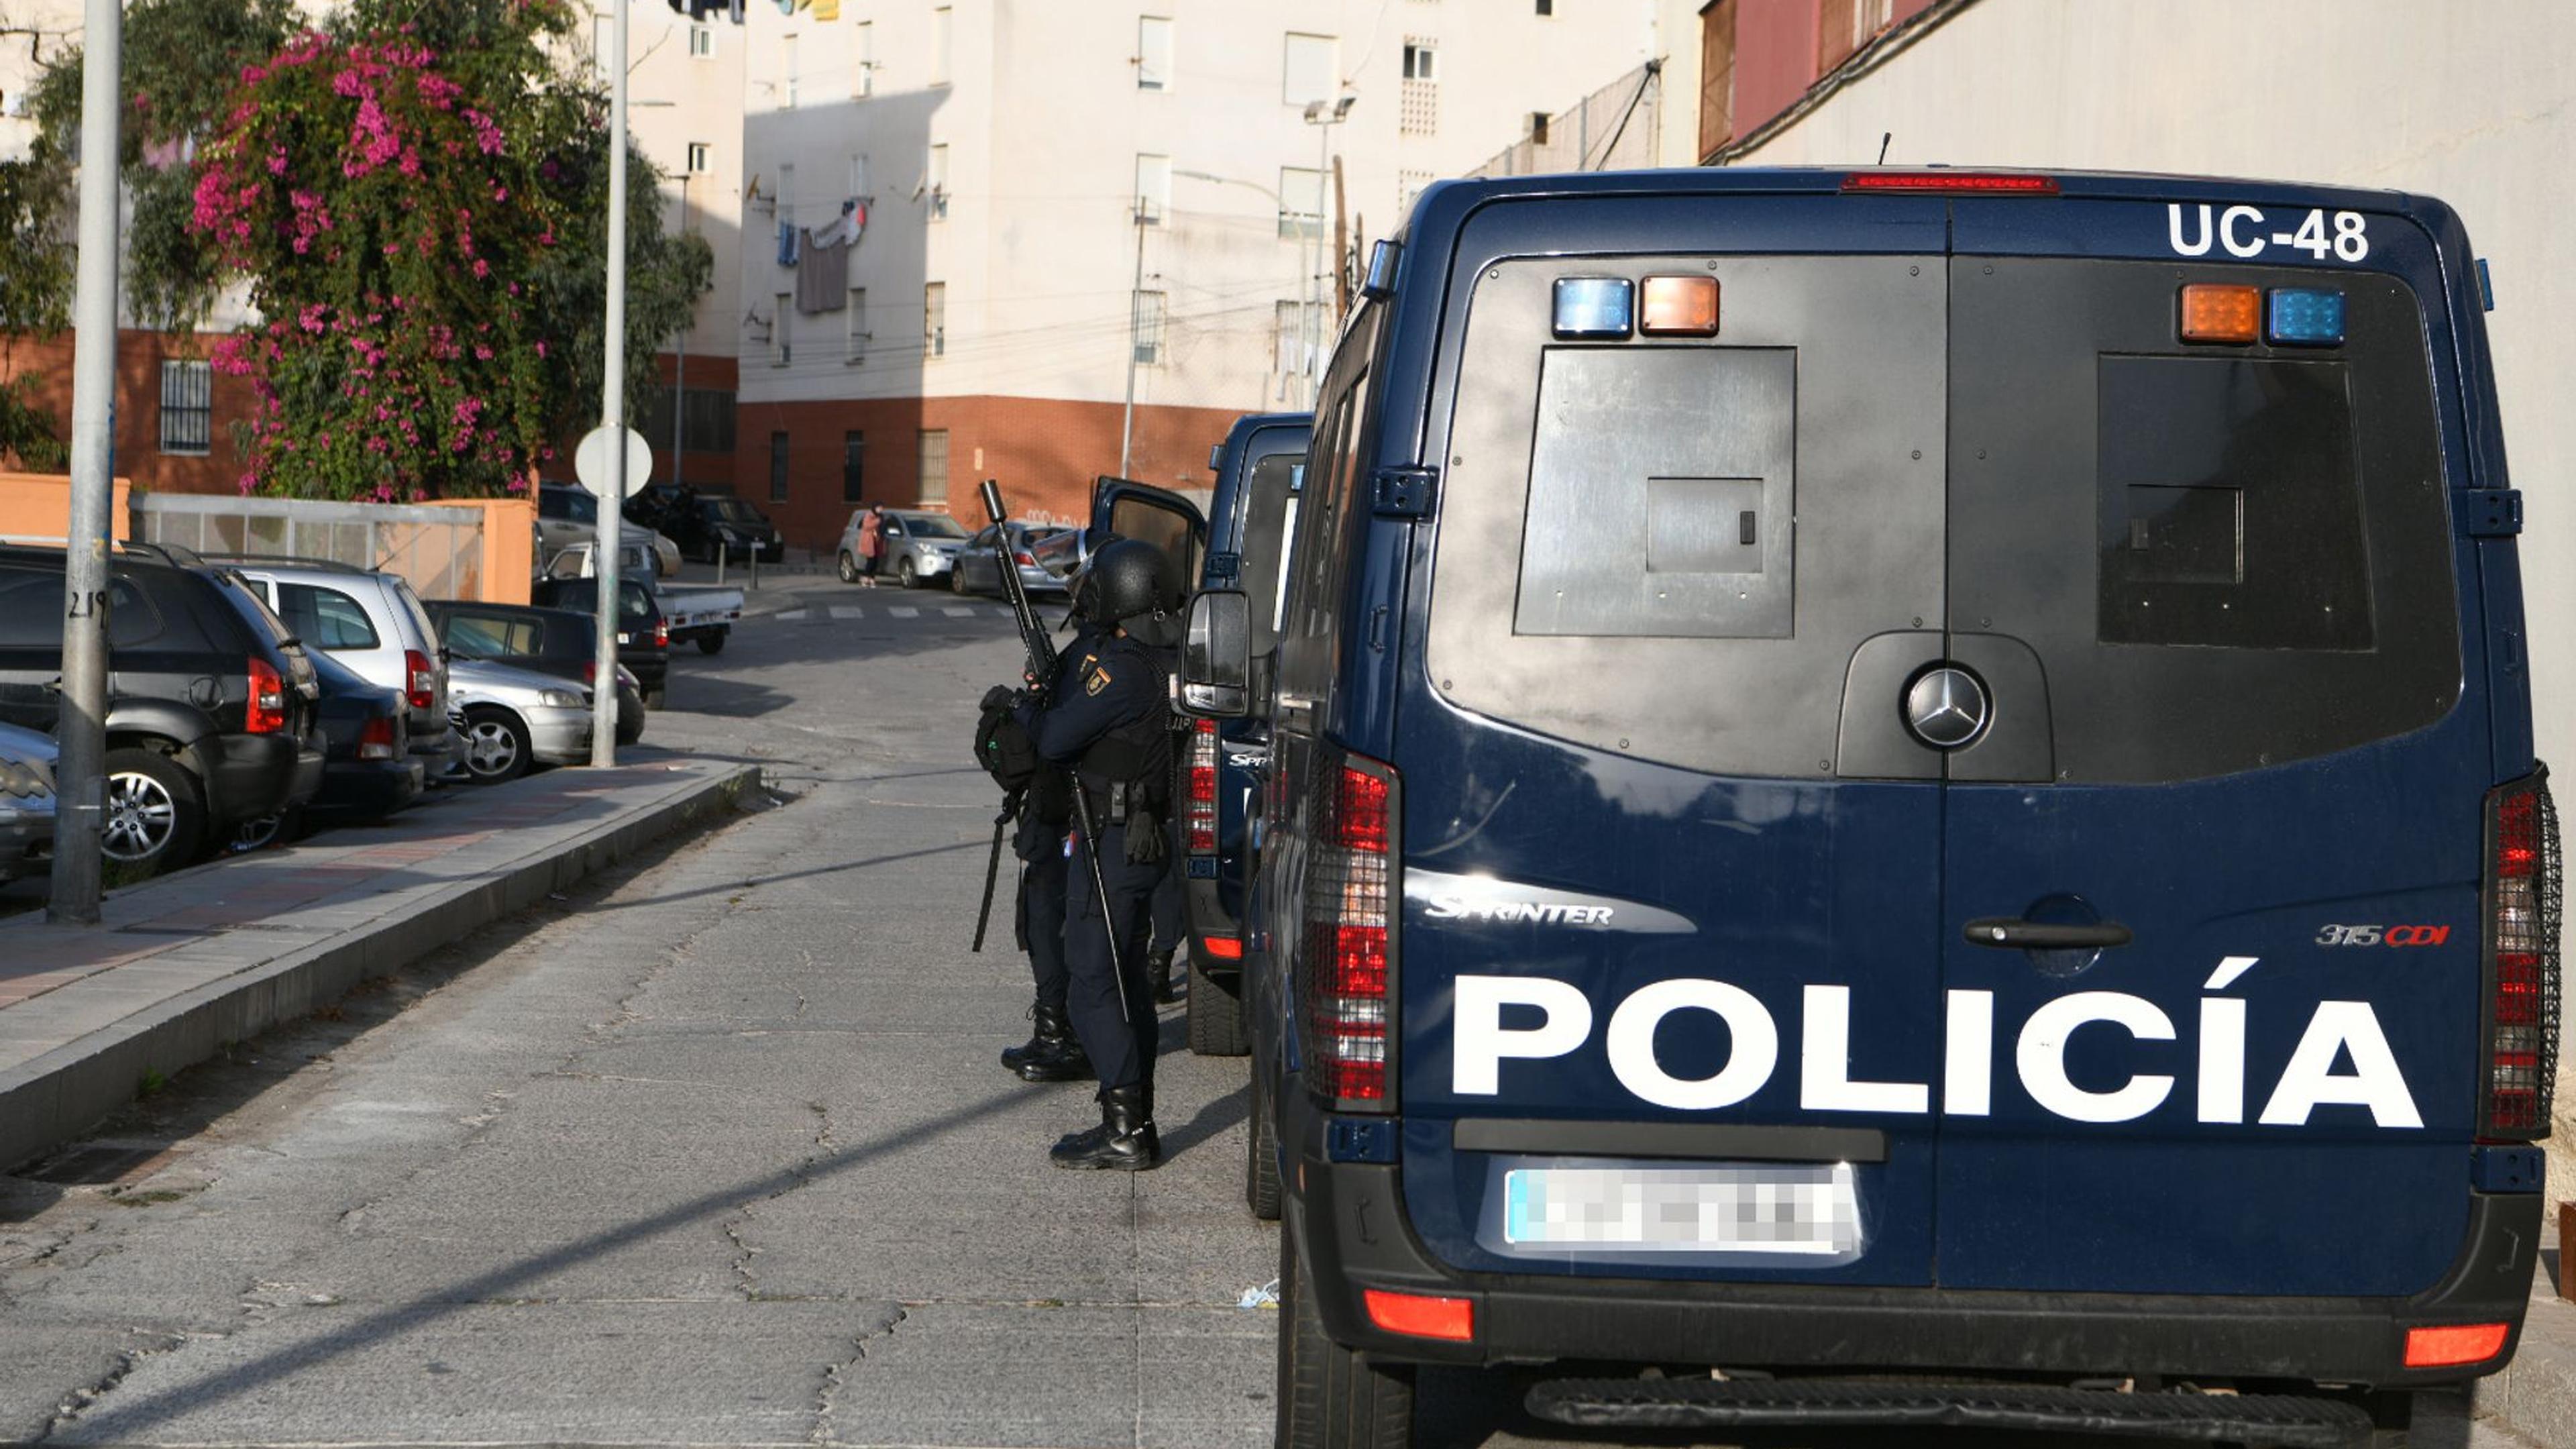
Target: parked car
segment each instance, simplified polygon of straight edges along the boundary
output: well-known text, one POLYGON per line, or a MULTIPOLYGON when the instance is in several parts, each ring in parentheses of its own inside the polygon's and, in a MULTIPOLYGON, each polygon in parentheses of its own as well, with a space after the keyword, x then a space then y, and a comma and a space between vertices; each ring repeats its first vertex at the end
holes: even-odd
MULTIPOLYGON (((956 556, 969 540, 967 530, 948 514, 924 510, 886 510, 883 519, 877 577, 895 579, 907 589, 948 578, 956 556)), ((862 576, 857 546, 859 532, 868 510, 854 511, 837 544, 838 573, 844 583, 856 583, 862 576)))
POLYGON ((310 823, 366 823, 382 820, 412 803, 426 790, 432 761, 409 750, 408 706, 403 693, 374 684, 326 650, 308 651, 320 691, 317 713, 326 757, 320 791, 300 809, 243 823, 231 842, 235 850, 252 850, 299 837, 310 823))
MULTIPOLYGON (((1001 596, 996 527, 990 525, 972 535, 957 552, 952 563, 952 586, 957 593, 1001 596)), ((1063 593, 1068 589, 1068 577, 1048 570, 1038 560, 1035 550, 1054 538, 1075 530, 1014 522, 1007 524, 1010 552, 1025 588, 1033 594, 1046 592, 1063 593)))
POLYGON ((591 695, 588 689, 530 670, 461 657, 452 661, 452 681, 466 724, 468 778, 475 784, 495 784, 518 778, 538 764, 587 764, 592 750, 591 695))
MULTIPOLYGON (((595 687, 597 627, 594 615, 561 609, 470 601, 429 601, 428 608, 444 645, 455 657, 504 664, 595 687)), ((622 746, 639 742, 645 726, 646 709, 637 677, 623 663, 617 665, 618 689, 617 743, 622 746)))
MULTIPOLYGON (((579 484, 547 483, 539 485, 537 527, 540 564, 573 544, 594 542, 598 535, 598 498, 579 484)), ((680 551, 672 539, 630 518, 622 521, 622 542, 645 549, 657 577, 676 574, 681 562, 680 551)))
POLYGON ((0 884, 44 868, 50 854, 54 830, 55 806, 54 771, 57 747, 51 736, 13 725, 0 725, 0 884))
POLYGON ((429 778, 441 776, 464 749, 463 739, 445 727, 448 668, 419 595, 401 575, 319 560, 235 555, 209 560, 227 565, 262 597, 308 650, 330 654, 369 683, 396 691, 405 700, 408 747, 422 755, 429 778))
MULTIPOLYGON (((743 593, 739 588, 711 586, 676 586, 653 583, 647 585, 661 622, 659 632, 665 645, 694 642, 702 653, 713 655, 722 651, 742 613, 743 593)), ((554 581, 586 580, 594 577, 593 548, 587 543, 570 548, 556 558, 546 577, 554 581)), ((640 571, 624 571, 624 565, 632 562, 632 550, 622 563, 621 587, 628 578, 643 582, 640 571)), ((589 608, 596 590, 578 590, 577 595, 584 603, 564 606, 589 608)))
POLYGON ((755 549, 764 560, 777 561, 784 558, 784 543, 771 520, 750 502, 729 494, 702 493, 692 487, 664 485, 646 489, 628 502, 625 515, 632 521, 647 524, 672 538, 684 555, 711 564, 721 557, 750 559, 755 549))
MULTIPOLYGON (((307 653, 250 587, 182 550, 127 545, 111 556, 108 600, 111 689, 105 722, 107 783, 102 838, 106 858, 129 873, 147 874, 189 863, 207 844, 225 839, 239 822, 279 812, 311 798, 320 787, 324 762, 314 721, 319 689, 307 653)), ((58 547, 0 546, 0 722, 49 733, 56 724, 65 553, 58 547)))
MULTIPOLYGON (((666 689, 672 633, 657 590, 639 580, 619 579, 620 609, 617 660, 635 676, 646 704, 658 707, 666 689)), ((550 579, 539 584, 534 593, 534 605, 596 617, 598 588, 594 578, 550 579)))

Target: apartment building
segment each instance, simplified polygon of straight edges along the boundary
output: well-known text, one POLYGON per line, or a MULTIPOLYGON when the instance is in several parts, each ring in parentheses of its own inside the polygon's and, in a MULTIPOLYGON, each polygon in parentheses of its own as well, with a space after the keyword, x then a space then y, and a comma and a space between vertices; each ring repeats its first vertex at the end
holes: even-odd
POLYGON ((1337 261, 1400 227, 1415 195, 1435 177, 1462 174, 1562 96, 1566 76, 1621 74, 1652 57, 1656 0, 1145 0, 1128 7, 1015 0, 843 0, 784 13, 768 2, 750 7, 745 42, 735 490, 771 511, 794 544, 826 546, 858 502, 972 508, 972 483, 998 477, 1021 512, 1078 517, 1092 476, 1119 473, 1182 490, 1207 487, 1207 451, 1238 413, 1304 405, 1314 360, 1329 347, 1343 307, 1337 261))

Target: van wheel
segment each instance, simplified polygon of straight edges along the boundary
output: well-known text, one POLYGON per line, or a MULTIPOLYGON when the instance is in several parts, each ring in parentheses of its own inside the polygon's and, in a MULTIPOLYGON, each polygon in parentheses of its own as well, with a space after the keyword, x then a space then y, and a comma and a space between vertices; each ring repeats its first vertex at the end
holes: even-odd
POLYGON ((1187 1022, 1189 1047, 1195 1055, 1215 1057, 1241 1057, 1249 1052, 1249 1039, 1238 989, 1219 984, 1204 973, 1192 953, 1187 972, 1187 1022))
POLYGON ((720 630, 716 632, 699 635, 696 640, 697 647, 703 655, 714 655, 723 651, 728 638, 728 631, 720 630))
POLYGON ((1328 1339, 1313 1303, 1312 1285, 1297 1254, 1293 1236, 1283 1224, 1281 1235, 1280 1280, 1283 1297, 1278 1334, 1275 1444, 1278 1449, 1409 1449, 1412 1443, 1414 1370, 1411 1366, 1379 1365, 1328 1339))
POLYGON ((1281 1181, 1278 1162, 1278 1138, 1264 1077, 1257 1067, 1250 1075, 1245 1187, 1245 1202, 1252 1216, 1259 1221, 1277 1221, 1281 1213, 1281 1181))
POLYGON ((479 706, 468 710, 466 767, 473 783, 484 785, 503 783, 526 775, 533 762, 532 744, 525 726, 514 713, 497 707, 479 706))
POLYGON ((205 803, 197 781, 171 758, 149 749, 129 747, 108 751, 104 761, 106 808, 101 829, 101 854, 137 879, 184 865, 194 859, 207 824, 205 803))
POLYGON ((861 576, 855 561, 850 553, 843 551, 838 554, 837 569, 840 580, 846 584, 857 584, 861 576))

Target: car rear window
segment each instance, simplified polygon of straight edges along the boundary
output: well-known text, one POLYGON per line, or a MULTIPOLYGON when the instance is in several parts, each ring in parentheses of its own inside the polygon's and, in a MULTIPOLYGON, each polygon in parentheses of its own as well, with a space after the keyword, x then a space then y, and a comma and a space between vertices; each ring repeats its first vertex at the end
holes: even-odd
POLYGON ((372 650, 381 646, 381 639, 361 604, 349 594, 338 589, 279 581, 277 585, 280 616, 302 642, 324 650, 372 650))

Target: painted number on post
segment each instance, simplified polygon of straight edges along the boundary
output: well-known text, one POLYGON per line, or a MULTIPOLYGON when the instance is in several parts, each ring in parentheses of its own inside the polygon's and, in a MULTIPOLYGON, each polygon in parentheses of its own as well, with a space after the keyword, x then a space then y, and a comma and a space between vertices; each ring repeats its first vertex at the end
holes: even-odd
POLYGON ((2313 260, 2323 261, 2330 255, 2345 262, 2359 262, 2368 255, 2367 220, 2360 212, 2310 209, 2288 230, 2257 207, 2172 204, 2168 206, 2170 247, 2178 255, 2196 257, 2210 255, 2215 248, 2234 258, 2258 258, 2271 248, 2303 251, 2313 260))

